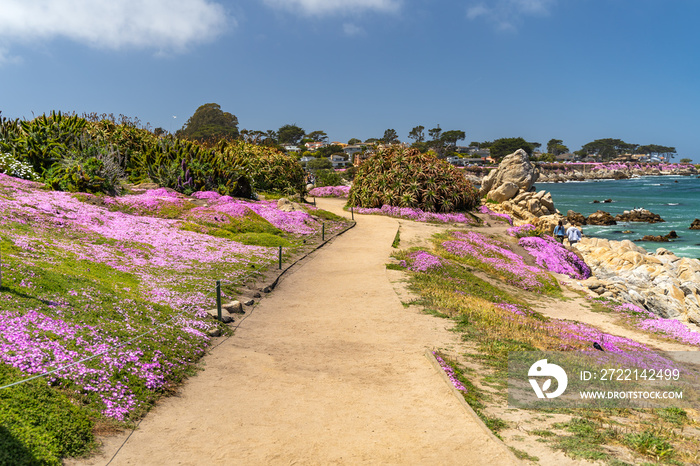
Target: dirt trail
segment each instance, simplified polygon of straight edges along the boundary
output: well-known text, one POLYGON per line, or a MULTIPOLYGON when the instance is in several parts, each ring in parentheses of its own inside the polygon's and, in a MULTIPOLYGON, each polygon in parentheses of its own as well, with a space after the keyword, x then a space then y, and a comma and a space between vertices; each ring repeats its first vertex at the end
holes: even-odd
MULTIPOLYGON (((513 455, 466 412, 424 355, 426 348, 454 346, 457 337, 446 329, 451 322, 418 313, 414 308, 404 309, 387 277, 385 266, 399 222, 383 216, 356 216, 357 226, 312 255, 301 267, 290 273, 241 325, 234 336, 224 342, 205 359, 205 370, 187 382, 178 396, 164 400, 146 418, 122 446, 128 433, 105 440, 103 455, 72 464, 106 464, 114 455, 111 465, 310 464, 516 464, 513 455)), ((342 214, 340 200, 319 200, 319 207, 342 214)))

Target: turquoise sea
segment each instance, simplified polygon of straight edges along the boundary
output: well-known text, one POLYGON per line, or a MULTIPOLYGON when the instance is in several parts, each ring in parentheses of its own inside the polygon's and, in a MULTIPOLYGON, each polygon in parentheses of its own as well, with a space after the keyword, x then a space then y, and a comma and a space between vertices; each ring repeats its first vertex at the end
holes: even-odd
POLYGON ((628 239, 634 241, 640 239, 645 235, 665 235, 674 229, 679 238, 670 242, 637 242, 641 246, 651 253, 661 246, 681 257, 700 258, 700 230, 689 230, 689 226, 695 218, 700 218, 700 181, 697 177, 677 176, 648 176, 623 180, 611 180, 557 183, 537 183, 534 188, 551 192, 555 206, 564 216, 568 210, 573 210, 587 216, 599 209, 615 215, 639 207, 660 215, 664 222, 654 224, 638 223, 621 223, 611 226, 583 226, 584 235, 599 237, 615 240, 628 239), (602 203, 607 199, 612 199, 612 203, 602 203), (622 233, 630 229, 632 233, 622 233), (595 200, 601 201, 596 205, 595 200))

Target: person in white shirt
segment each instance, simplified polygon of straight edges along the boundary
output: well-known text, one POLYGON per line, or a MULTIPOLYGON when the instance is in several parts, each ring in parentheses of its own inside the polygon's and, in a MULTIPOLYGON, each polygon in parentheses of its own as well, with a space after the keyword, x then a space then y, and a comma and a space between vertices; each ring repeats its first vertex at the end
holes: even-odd
POLYGON ((578 242, 582 239, 582 235, 580 230, 577 228, 573 226, 572 226, 567 229, 566 234, 568 238, 570 244, 572 245, 578 242))

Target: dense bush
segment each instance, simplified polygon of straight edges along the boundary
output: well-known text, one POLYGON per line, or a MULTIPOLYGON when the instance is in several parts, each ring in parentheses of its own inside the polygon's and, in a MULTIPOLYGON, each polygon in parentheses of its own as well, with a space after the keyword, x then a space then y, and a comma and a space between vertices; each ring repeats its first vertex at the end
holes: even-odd
POLYGON ((433 156, 421 153, 414 149, 406 149, 395 145, 387 149, 380 150, 361 165, 358 170, 349 196, 348 205, 356 207, 375 208, 385 205, 417 208, 430 212, 446 212, 472 210, 479 204, 478 194, 460 170, 433 156))
POLYGON ((290 195, 295 194, 305 194, 305 176, 302 168, 295 156, 282 153, 273 148, 237 141, 230 143, 223 143, 218 147, 223 153, 224 160, 228 163, 243 167, 250 178, 253 189, 257 191, 278 193, 290 195))
POLYGON ((223 142, 213 147, 207 147, 196 142, 177 139, 171 136, 159 137, 148 130, 139 126, 139 122, 122 116, 119 123, 111 116, 90 115, 85 118, 53 112, 28 121, 0 119, 0 171, 25 178, 44 181, 55 190, 78 192, 118 194, 124 181, 135 183, 150 181, 188 195, 197 191, 216 191, 223 195, 251 198, 254 190, 286 194, 305 194, 304 172, 294 156, 289 156, 269 147, 240 142, 223 142))
POLYGON ((329 186, 337 186, 343 184, 343 180, 341 176, 333 170, 326 169, 322 170, 318 170, 315 175, 316 175, 316 186, 320 187, 329 186))
POLYGON ((0 152, 0 172, 17 178, 36 181, 39 177, 28 163, 18 161, 9 153, 4 153, 0 152))

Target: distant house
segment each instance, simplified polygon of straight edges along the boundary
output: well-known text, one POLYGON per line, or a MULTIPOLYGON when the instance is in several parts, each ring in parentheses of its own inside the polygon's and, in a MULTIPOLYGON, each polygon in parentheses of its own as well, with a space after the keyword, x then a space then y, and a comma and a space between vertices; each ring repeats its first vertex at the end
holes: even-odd
POLYGON ((284 145, 283 148, 288 152, 300 152, 301 150, 298 146, 294 145, 284 145))
POLYGON ((333 168, 344 168, 348 165, 350 165, 349 159, 350 160, 349 156, 345 154, 333 154, 330 156, 330 160, 333 166, 333 168))
POLYGON ((315 157, 313 156, 303 156, 302 158, 301 156, 300 162, 305 163, 311 160, 315 159, 315 157))
POLYGON ((307 142, 306 144, 305 142, 305 147, 310 151, 315 151, 327 145, 326 143, 322 142, 307 142))
POLYGON ((346 145, 343 149, 344 153, 350 157, 351 159, 355 157, 353 156, 358 153, 362 152, 363 148, 368 146, 356 144, 358 145, 346 145))
POLYGON ((456 156, 448 156, 446 159, 447 162, 455 166, 464 166, 464 162, 462 157, 456 156))

